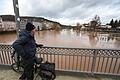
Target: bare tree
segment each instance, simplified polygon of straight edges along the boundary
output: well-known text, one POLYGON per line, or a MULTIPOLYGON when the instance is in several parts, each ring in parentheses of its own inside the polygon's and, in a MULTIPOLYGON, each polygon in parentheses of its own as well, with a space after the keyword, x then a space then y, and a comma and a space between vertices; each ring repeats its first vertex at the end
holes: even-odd
POLYGON ((100 17, 97 15, 96 14, 92 20, 93 21, 96 23, 95 27, 99 27, 101 24, 100 17))
POLYGON ((94 29, 99 27, 101 24, 100 17, 97 15, 96 14, 90 22, 90 28, 94 28, 94 29))

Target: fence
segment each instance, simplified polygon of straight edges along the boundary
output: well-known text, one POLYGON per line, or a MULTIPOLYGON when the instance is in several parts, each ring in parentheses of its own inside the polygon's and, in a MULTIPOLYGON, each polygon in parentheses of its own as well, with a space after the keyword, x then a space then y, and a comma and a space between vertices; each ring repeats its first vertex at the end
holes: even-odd
MULTIPOLYGON (((79 72, 95 74, 101 74, 116 75, 120 76, 120 50, 104 49, 93 49, 77 48, 70 48, 54 47, 44 47, 42 48, 37 48, 37 52, 38 52, 37 56, 40 57, 42 57, 46 62, 46 60, 52 62, 54 62, 56 65, 56 70, 69 71, 79 72)), ((10 45, 2 45, 1 43, 0 48, 0 64, 3 65, 9 65, 13 63, 12 58, 11 60, 11 55, 10 55, 13 50, 12 49, 10 45)))

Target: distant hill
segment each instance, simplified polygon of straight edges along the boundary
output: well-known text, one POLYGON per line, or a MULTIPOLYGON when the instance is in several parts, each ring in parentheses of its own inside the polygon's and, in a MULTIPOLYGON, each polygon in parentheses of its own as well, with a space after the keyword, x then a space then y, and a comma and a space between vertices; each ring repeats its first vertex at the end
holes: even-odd
MULTIPOLYGON (((72 28, 77 26, 65 25, 61 24, 58 22, 46 19, 42 17, 38 17, 26 16, 21 16, 20 19, 22 20, 27 19, 27 20, 39 22, 49 24, 47 25, 51 25, 51 24, 57 27, 62 28, 72 28)), ((1 17, 3 21, 15 21, 15 16, 13 15, 0 15, 0 17, 1 17)))
MULTIPOLYGON (((24 19, 28 19, 29 20, 41 22, 46 21, 55 23, 60 24, 60 23, 46 19, 41 17, 36 17, 26 16, 22 16, 19 18, 24 19)), ((3 21, 15 21, 15 16, 13 15, 0 15, 0 17, 1 17, 3 21)))

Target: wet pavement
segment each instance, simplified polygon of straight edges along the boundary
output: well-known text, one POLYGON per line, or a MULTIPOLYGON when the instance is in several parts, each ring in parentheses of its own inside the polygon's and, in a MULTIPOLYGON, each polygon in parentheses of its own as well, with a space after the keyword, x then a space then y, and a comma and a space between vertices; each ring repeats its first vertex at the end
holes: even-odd
MULTIPOLYGON (((119 77, 117 76, 118 77, 112 76, 114 77, 110 76, 106 76, 100 75, 92 76, 89 74, 90 75, 86 74, 80 74, 76 73, 78 74, 73 73, 67 74, 69 72, 65 73, 67 72, 57 72, 57 76, 55 80, 120 80, 120 75, 119 77)), ((19 78, 21 74, 19 73, 14 72, 12 69, 3 67, 1 68, 0 66, 0 80, 18 80, 18 78, 19 78)))

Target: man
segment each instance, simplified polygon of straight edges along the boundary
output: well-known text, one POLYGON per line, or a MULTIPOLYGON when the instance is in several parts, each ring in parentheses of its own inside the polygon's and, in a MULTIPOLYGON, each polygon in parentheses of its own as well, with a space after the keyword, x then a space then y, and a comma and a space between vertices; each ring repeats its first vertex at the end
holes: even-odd
POLYGON ((18 38, 12 45, 15 50, 19 56, 20 55, 22 57, 24 66, 24 71, 22 75, 19 79, 20 80, 33 80, 34 76, 33 74, 34 66, 34 60, 37 58, 35 57, 36 51, 36 46, 37 48, 36 42, 34 38, 35 30, 35 26, 31 23, 28 22, 26 25, 26 26, 25 30, 21 31, 18 38))

